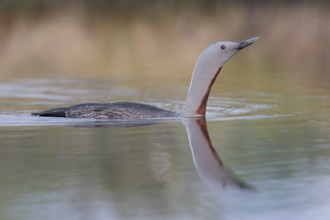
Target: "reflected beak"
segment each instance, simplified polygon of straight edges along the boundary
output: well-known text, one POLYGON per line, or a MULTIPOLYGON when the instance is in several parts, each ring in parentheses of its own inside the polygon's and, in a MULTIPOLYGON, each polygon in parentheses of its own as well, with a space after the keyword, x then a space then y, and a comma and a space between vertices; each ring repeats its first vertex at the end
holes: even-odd
POLYGON ((260 37, 256 37, 254 38, 253 38, 240 42, 237 48, 236 49, 240 50, 256 42, 259 38, 260 37))

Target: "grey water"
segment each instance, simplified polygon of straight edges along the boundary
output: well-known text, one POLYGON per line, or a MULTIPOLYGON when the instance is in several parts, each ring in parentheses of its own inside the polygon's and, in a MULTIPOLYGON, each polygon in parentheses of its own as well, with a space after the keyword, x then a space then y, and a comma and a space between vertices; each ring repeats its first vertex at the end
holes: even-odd
POLYGON ((291 85, 289 81, 278 85, 278 79, 266 79, 256 86, 231 85, 213 88, 209 102, 206 123, 194 120, 153 120, 137 122, 133 124, 89 119, 44 118, 31 116, 30 112, 85 102, 138 101, 175 111, 183 109, 188 82, 169 83, 165 80, 135 80, 69 79, 39 78, 2 81, 0 87, 0 219, 12 220, 65 219, 251 219, 330 219, 330 88, 323 83, 291 85))

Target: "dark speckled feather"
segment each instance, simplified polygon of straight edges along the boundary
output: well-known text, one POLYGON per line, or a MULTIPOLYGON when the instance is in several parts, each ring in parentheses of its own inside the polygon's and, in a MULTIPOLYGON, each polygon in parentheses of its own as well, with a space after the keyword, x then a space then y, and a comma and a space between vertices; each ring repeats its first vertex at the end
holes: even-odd
POLYGON ((33 115, 36 115, 48 117, 58 117, 81 118, 109 119, 136 119, 153 118, 176 117, 179 115, 174 112, 169 111, 153 106, 145 104, 129 102, 116 102, 114 103, 90 103, 80 104, 62 108, 56 108, 48 110, 43 112, 33 113, 33 115))

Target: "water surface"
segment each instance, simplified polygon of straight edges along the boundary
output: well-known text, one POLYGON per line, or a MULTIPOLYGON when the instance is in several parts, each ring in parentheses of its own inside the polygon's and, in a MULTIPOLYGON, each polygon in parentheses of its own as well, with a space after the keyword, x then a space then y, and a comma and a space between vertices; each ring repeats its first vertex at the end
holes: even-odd
POLYGON ((45 109, 85 102, 128 101, 139 101, 176 111, 183 109, 188 82, 169 83, 169 81, 142 80, 26 79, 0 82, 0 219, 22 219, 26 220, 51 219, 244 219, 328 219, 330 202, 330 112, 330 89, 322 84, 301 84, 288 87, 288 81, 278 85, 279 79, 259 79, 266 82, 262 87, 244 86, 233 83, 229 86, 215 87, 210 97, 207 119, 207 125, 193 120, 155 120, 139 122, 131 126, 117 124, 112 121, 98 121, 86 119, 69 119, 32 117, 29 113, 45 109))

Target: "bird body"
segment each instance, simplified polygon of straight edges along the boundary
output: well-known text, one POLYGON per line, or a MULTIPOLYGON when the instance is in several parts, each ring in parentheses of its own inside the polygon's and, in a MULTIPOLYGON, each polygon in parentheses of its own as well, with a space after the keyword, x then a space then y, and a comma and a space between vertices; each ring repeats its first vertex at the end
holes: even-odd
POLYGON ((56 108, 41 112, 37 113, 33 113, 33 115, 37 115, 45 117, 56 117, 79 118, 84 118, 107 119, 131 119, 135 120, 140 119, 151 118, 178 117, 180 114, 173 112, 169 111, 150 105, 140 103, 128 102, 116 102, 112 103, 88 103, 80 104, 62 108, 56 108))
POLYGON ((254 43, 259 38, 252 38, 246 41, 238 42, 222 41, 212 44, 203 51, 199 57, 195 65, 185 107, 182 111, 177 113, 146 104, 130 102, 98 103, 90 103, 80 104, 62 108, 56 108, 32 114, 44 117, 57 117, 80 118, 110 119, 127 120, 133 120, 151 118, 187 117, 204 117, 205 115, 208 98, 212 87, 224 64, 240 50, 254 43))

